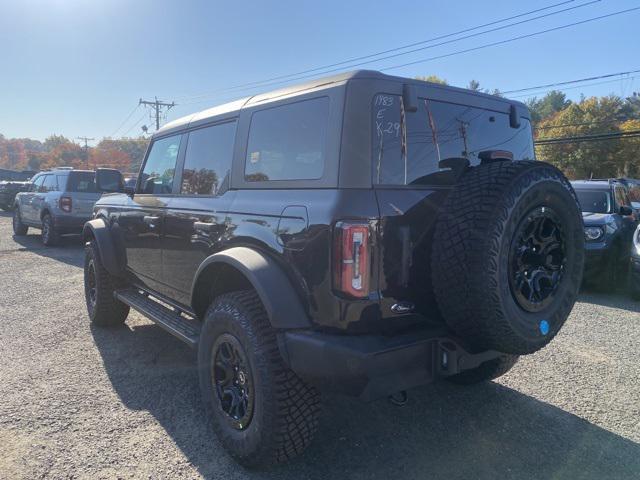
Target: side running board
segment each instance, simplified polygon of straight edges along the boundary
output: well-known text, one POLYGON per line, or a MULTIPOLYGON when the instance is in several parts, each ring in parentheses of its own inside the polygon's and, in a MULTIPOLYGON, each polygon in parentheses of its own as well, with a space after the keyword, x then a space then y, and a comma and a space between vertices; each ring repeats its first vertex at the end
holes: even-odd
POLYGON ((133 287, 114 292, 114 296, 121 301, 150 319, 164 329, 186 343, 193 348, 197 347, 199 339, 201 326, 199 322, 188 314, 157 299, 143 290, 133 287))

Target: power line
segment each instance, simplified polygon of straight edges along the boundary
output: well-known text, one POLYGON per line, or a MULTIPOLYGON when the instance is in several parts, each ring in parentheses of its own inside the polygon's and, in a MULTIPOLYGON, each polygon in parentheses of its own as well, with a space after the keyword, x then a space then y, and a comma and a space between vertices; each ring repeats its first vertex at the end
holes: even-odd
POLYGON ((118 127, 109 137, 113 137, 126 123, 132 116, 138 108, 139 108, 140 104, 137 104, 130 112, 127 116, 121 123, 118 127))
POLYGON ((632 120, 634 119, 621 120, 617 120, 611 119, 609 120, 603 120, 587 122, 575 123, 571 123, 555 125, 546 125, 538 127, 535 127, 535 130, 542 130, 558 128, 566 127, 581 126, 586 126, 598 124, 607 124, 622 123, 628 120, 632 120))
POLYGON ((440 40, 517 18, 535 13, 569 3, 576 0, 562 2, 546 7, 530 11, 477 26, 414 43, 366 55, 335 63, 309 69, 294 73, 282 75, 263 80, 239 84, 198 95, 181 97, 183 100, 199 98, 221 92, 238 89, 246 90, 246 87, 270 86, 313 77, 318 75, 322 75, 377 62, 456 42, 544 18, 580 8, 600 2, 602 0, 594 0, 575 6, 494 28, 439 43, 402 52, 358 63, 352 63, 362 60, 380 56, 389 53, 440 40), (344 65, 340 68, 329 68, 344 65), (312 72, 317 72, 310 75, 305 75, 312 72))
POLYGON ((535 91, 532 93, 517 95, 511 95, 508 97, 514 99, 519 98, 529 98, 534 97, 541 94, 556 90, 562 92, 576 89, 613 83, 625 80, 629 80, 637 78, 635 75, 630 77, 623 77, 619 79, 607 80, 599 82, 592 83, 564 88, 557 88, 545 90, 535 91))
POLYGON ((573 143, 619 139, 640 137, 640 130, 631 130, 633 131, 619 132, 612 132, 599 134, 564 137, 558 137, 538 140, 534 142, 536 146, 543 145, 558 144, 573 143))
POLYGON ((141 104, 146 106, 150 106, 154 112, 155 116, 156 132, 160 127, 160 117, 162 112, 162 108, 165 107, 169 110, 175 106, 175 102, 167 103, 168 102, 159 101, 157 97, 154 97, 154 101, 150 101, 141 99, 139 101, 139 105, 141 104))
POLYGON ((503 94, 517 93, 534 90, 545 89, 554 87, 589 81, 598 80, 612 77, 617 76, 628 75, 636 73, 640 73, 640 69, 622 72, 612 73, 590 77, 566 81, 553 83, 531 87, 524 88, 513 90, 501 92, 503 94))
POLYGON ((95 138, 83 136, 78 136, 77 139, 85 141, 84 142, 85 162, 85 164, 88 168, 88 141, 92 141, 96 139, 95 138))
POLYGON ((146 110, 141 117, 121 136, 126 137, 129 133, 129 132, 139 125, 142 121, 147 115, 147 114, 146 110))
MULTIPOLYGON (((491 47, 505 44, 520 40, 537 36, 547 33, 553 32, 607 18, 640 10, 640 7, 636 7, 627 9, 567 24, 527 34, 509 38, 504 40, 493 42, 475 47, 473 47, 423 59, 392 66, 381 68, 380 71, 385 71, 413 65, 421 63, 426 63, 431 61, 450 57, 491 47)), ((292 79, 287 81, 283 81, 260 85, 263 87, 272 86, 296 80, 301 80, 307 78, 314 77, 317 75, 309 75, 292 79)), ((349 66, 352 67, 360 65, 358 64, 349 66)), ((330 73, 330 71, 325 71, 324 73, 330 73)), ((194 103, 202 103, 200 102, 191 102, 194 103)))
POLYGON ((572 27, 615 16, 640 10, 640 7, 635 7, 633 8, 627 9, 600 16, 594 17, 584 20, 563 25, 527 34, 514 37, 504 40, 490 43, 433 57, 384 68, 380 69, 381 71, 385 71, 427 62, 452 56, 467 53, 524 39, 572 27))

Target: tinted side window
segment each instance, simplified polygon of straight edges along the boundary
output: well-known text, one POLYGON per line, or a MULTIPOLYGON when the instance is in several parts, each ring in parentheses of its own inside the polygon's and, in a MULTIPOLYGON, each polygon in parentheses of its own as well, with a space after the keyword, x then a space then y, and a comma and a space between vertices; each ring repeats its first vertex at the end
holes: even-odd
POLYGON ((447 184, 455 180, 448 169, 440 169, 438 165, 441 160, 459 157, 467 158, 473 166, 479 163, 478 153, 487 150, 506 150, 511 152, 516 160, 535 159, 534 154, 531 128, 528 120, 521 118, 520 129, 510 128, 508 114, 483 109, 420 98, 417 112, 403 112, 401 96, 379 94, 374 97, 373 120, 374 183, 398 185, 425 184, 447 184))
POLYGON ((154 141, 148 156, 139 184, 139 192, 149 194, 168 194, 172 192, 175 169, 178 154, 180 146, 181 135, 176 135, 154 141))
POLYGON ((629 200, 633 203, 640 203, 640 186, 636 185, 631 185, 628 192, 629 200))
POLYGON ((74 172, 70 173, 67 184, 67 192, 76 192, 93 193, 97 192, 95 181, 95 173, 91 172, 74 172))
POLYGON ((57 186, 57 176, 52 174, 50 175, 46 175, 43 183, 39 190, 39 191, 44 192, 57 191, 58 187, 57 186))
POLYGON ((226 123, 196 130, 189 133, 182 178, 181 193, 190 194, 216 195, 223 192, 228 188, 229 178, 233 154, 236 122, 226 123))
POLYGON ((326 149, 326 138, 329 109, 329 98, 324 97, 257 111, 252 115, 245 168, 245 181, 320 179, 323 175, 326 149))
POLYGON ((44 180, 44 175, 39 175, 41 176, 36 176, 33 180, 30 189, 30 191, 38 191, 39 188, 44 180))
POLYGON ((625 192, 624 188, 617 186, 615 188, 615 196, 616 202, 618 206, 630 206, 630 203, 625 192))

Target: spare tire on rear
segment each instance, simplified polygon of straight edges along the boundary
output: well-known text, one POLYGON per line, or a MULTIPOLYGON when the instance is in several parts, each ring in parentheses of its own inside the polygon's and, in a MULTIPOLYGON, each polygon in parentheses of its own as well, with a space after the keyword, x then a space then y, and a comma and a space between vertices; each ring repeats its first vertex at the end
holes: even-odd
POLYGON ((448 326, 477 349, 491 349, 510 354, 525 354, 534 352, 545 346, 560 330, 574 305, 582 278, 584 249, 584 235, 582 219, 576 196, 568 180, 557 168, 543 162, 531 161, 498 161, 471 168, 462 177, 444 202, 435 227, 431 269, 435 295, 441 312, 448 326))

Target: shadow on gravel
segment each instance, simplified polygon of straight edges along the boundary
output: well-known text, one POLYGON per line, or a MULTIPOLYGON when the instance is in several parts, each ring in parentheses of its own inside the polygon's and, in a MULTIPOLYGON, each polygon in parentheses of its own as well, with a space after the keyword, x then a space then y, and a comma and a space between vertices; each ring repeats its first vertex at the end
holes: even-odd
POLYGON ((0 218, 12 218, 13 214, 13 212, 11 211, 0 210, 0 218))
POLYGON ((30 229, 30 233, 25 236, 13 236, 13 241, 20 246, 17 251, 26 251, 61 262, 78 267, 82 267, 84 263, 84 256, 83 243, 81 235, 66 235, 61 237, 60 244, 54 247, 48 247, 43 245, 38 230, 37 234, 31 233, 30 229))
POLYGON ((221 448, 204 413, 197 380, 196 353, 152 324, 114 329, 91 329, 113 387, 127 408, 148 411, 153 415, 188 459, 205 478, 316 478, 331 479, 354 478, 445 478, 449 479, 544 478, 633 478, 640 470, 640 445, 590 423, 572 414, 496 383, 490 383, 473 387, 459 387, 443 383, 412 390, 408 404, 403 407, 391 406, 386 400, 365 404, 353 399, 335 396, 325 396, 325 410, 316 439, 305 454, 290 464, 264 472, 249 472, 236 465, 221 448))
POLYGON ((621 309, 636 313, 640 313, 640 302, 633 300, 627 292, 609 293, 602 293, 588 290, 580 293, 578 300, 580 302, 598 305, 608 307, 621 309))

